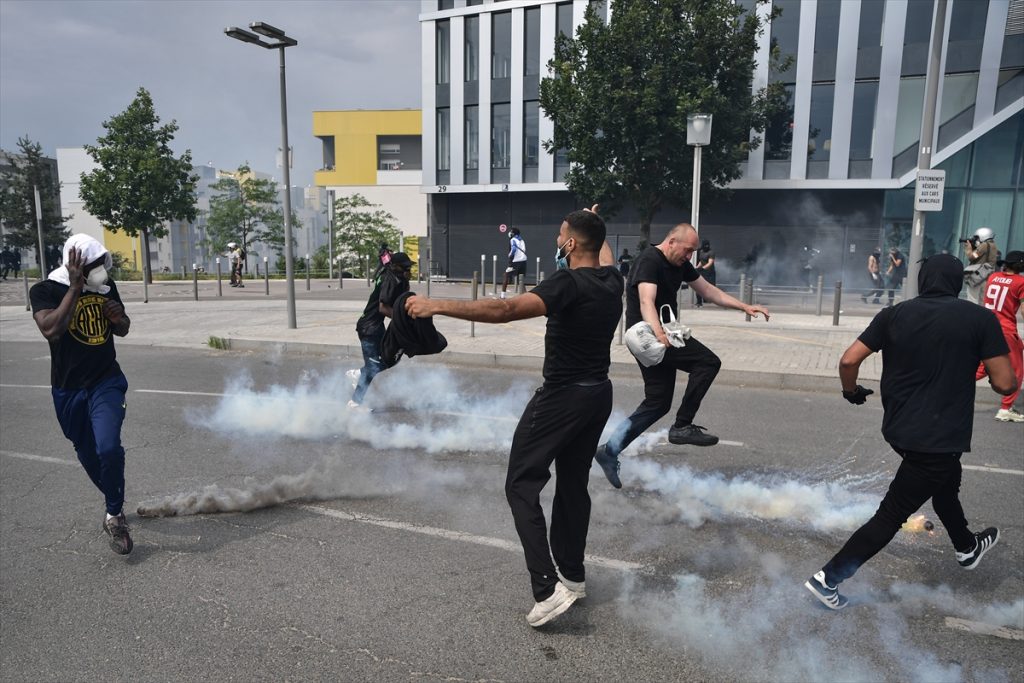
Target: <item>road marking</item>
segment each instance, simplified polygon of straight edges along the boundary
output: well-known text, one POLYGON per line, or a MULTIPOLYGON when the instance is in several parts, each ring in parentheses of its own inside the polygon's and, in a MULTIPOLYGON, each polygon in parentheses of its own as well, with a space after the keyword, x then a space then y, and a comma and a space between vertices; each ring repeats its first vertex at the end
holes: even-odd
POLYGON ((0 388, 12 388, 35 389, 50 389, 53 388, 49 385, 31 385, 9 384, 0 384, 0 388))
MULTIPOLYGON (((745 443, 743 442, 727 440, 719 440, 718 445, 722 445, 738 447, 745 447, 745 443)), ((678 444, 673 444, 667 440, 658 443, 657 446, 673 446, 678 444)))
POLYGON ((78 465, 78 462, 67 459, 57 458, 47 456, 7 451, 0 451, 2 455, 15 458, 43 462, 54 464, 69 465, 78 465))
POLYGON ((178 395, 197 396, 220 397, 232 396, 238 394, 215 393, 209 392, 187 391, 165 390, 135 389, 134 392, 139 393, 178 395))
POLYGON ((960 630, 982 635, 986 635, 1011 640, 1024 640, 1024 631, 1003 626, 998 626, 991 624, 947 616, 945 619, 945 625, 949 628, 960 630))
POLYGON ((784 340, 805 344, 818 346, 828 348, 832 348, 832 344, 823 343, 799 338, 792 337, 776 334, 756 331, 743 328, 732 328, 748 334, 784 340))
POLYGON ((1024 476, 1024 471, 1011 469, 998 468, 986 466, 962 465, 962 469, 981 471, 1010 474, 1024 476))
MULTIPOLYGON (((476 535, 470 533, 408 523, 349 512, 342 510, 307 504, 297 504, 293 507, 328 517, 404 531, 495 548, 521 554, 523 549, 520 544, 497 538, 476 535)), ((638 563, 587 554, 584 559, 587 563, 621 571, 653 574, 653 568, 638 563)))

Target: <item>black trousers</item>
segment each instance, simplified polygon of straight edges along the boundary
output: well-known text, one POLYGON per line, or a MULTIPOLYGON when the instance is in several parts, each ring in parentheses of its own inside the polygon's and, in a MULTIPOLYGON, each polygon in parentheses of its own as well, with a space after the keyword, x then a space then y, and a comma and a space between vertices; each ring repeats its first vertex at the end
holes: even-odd
POLYGON ((601 434, 612 408, 612 386, 609 380, 599 384, 587 386, 540 387, 526 407, 515 432, 510 454, 505 489, 517 532, 523 546, 535 600, 541 601, 551 596, 557 581, 556 566, 568 580, 584 581, 584 554, 590 518, 591 503, 587 487, 592 460, 601 434), (540 494, 549 479, 553 461, 557 478, 551 516, 550 547, 540 494))
POLYGON ((902 524, 930 498, 935 512, 958 551, 968 552, 975 546, 975 540, 970 530, 958 497, 962 472, 959 453, 936 454, 897 450, 903 460, 887 492, 874 516, 854 533, 842 548, 824 567, 827 583, 832 586, 852 576, 861 566, 889 543, 899 530, 902 524))
POLYGON ((710 388, 721 367, 721 361, 714 352, 692 337, 683 348, 669 347, 662 362, 654 367, 644 367, 638 363, 645 383, 645 399, 630 416, 616 427, 607 443, 608 452, 616 456, 671 409, 677 369, 690 373, 684 395, 676 415, 674 426, 684 426, 692 423, 704 397, 710 388))

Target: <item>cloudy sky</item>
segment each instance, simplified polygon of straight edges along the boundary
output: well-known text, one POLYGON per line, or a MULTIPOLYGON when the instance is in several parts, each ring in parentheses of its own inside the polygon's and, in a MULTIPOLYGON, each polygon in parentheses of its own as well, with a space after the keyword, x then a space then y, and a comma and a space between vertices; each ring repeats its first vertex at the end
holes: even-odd
POLYGON ((71 0, 0 0, 0 148, 13 150, 20 135, 39 142, 49 156, 59 147, 77 147, 93 142, 103 133, 102 122, 126 108, 140 86, 149 89, 162 123, 175 119, 180 127, 175 140, 176 154, 191 148, 194 163, 231 169, 248 160, 254 169, 277 175, 276 153, 280 143, 280 124, 278 52, 228 39, 222 29, 261 20, 284 30, 300 44, 286 50, 289 140, 294 150, 292 185, 308 185, 322 160, 320 142, 311 135, 313 110, 421 107, 420 68, 419 0, 261 0, 71 0))

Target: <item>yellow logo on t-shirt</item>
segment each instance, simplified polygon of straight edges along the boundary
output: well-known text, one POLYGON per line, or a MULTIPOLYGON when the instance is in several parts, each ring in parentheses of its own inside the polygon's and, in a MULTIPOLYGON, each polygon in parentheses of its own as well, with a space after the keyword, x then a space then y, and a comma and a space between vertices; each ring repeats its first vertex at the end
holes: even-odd
POLYGON ((109 322, 102 312, 102 308, 106 298, 97 294, 88 293, 79 297, 69 328, 71 335, 80 342, 89 345, 101 345, 109 338, 109 322))

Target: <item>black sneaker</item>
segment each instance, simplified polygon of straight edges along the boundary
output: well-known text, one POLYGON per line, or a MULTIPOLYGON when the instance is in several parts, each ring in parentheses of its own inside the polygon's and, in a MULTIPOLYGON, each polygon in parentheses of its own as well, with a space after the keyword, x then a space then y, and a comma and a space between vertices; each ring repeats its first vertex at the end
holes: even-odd
POLYGON ((987 551, 996 545, 999 537, 999 530, 993 526, 980 532, 974 534, 976 541, 975 547, 970 553, 964 553, 956 552, 956 558, 961 567, 967 570, 972 570, 979 564, 981 559, 987 551))
POLYGON ((828 608, 834 610, 840 610, 847 606, 848 602, 847 598, 839 594, 838 590, 838 586, 832 587, 828 586, 825 577, 824 571, 820 570, 807 581, 803 584, 812 594, 828 608))
POLYGON ((620 468, 619 458, 608 453, 607 446, 600 446, 595 453, 595 461, 599 464, 608 480, 614 488, 620 489, 622 486, 618 473, 620 468))
POLYGON ((129 528, 124 515, 123 513, 105 520, 103 524, 103 531, 110 536, 110 546, 114 552, 123 555, 129 554, 133 548, 133 542, 129 533, 129 528))
POLYGON ((680 445, 713 446, 719 442, 719 437, 705 433, 707 428, 692 424, 679 427, 673 427, 669 430, 668 437, 668 441, 673 444, 680 445))

